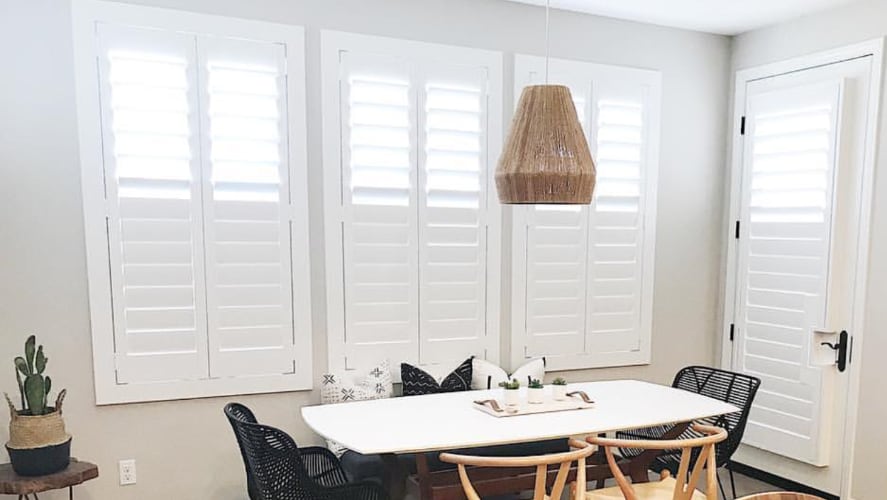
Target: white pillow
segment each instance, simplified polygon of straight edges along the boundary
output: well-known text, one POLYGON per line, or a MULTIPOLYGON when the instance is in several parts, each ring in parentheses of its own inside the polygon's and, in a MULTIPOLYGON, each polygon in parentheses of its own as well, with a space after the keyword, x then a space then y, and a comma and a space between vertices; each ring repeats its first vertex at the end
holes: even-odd
MULTIPOLYGON (((327 373, 322 376, 321 391, 321 404, 329 404, 390 398, 393 393, 393 385, 389 361, 387 359, 366 372, 345 372, 327 373)), ((340 456, 348 449, 333 441, 327 440, 328 447, 336 456, 340 456)))
POLYGON ((500 383, 513 379, 519 380, 522 386, 527 386, 531 379, 543 380, 545 375, 545 363, 544 358, 539 358, 531 360, 520 367, 510 375, 498 365, 482 359, 474 358, 472 370, 472 379, 471 388, 474 390, 481 390, 497 388, 500 383))

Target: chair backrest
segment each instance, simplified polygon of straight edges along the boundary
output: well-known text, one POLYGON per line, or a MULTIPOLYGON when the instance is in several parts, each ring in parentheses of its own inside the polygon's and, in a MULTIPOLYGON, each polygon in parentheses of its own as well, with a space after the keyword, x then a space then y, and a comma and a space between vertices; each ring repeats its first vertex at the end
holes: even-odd
POLYGON ((803 493, 783 492, 772 492, 768 493, 761 493, 743 497, 736 500, 824 500, 820 497, 803 493))
POLYGON ((235 426, 235 422, 257 423, 257 419, 251 410, 247 407, 238 403, 230 403, 224 407, 224 412, 230 423, 234 432, 241 454, 246 474, 248 493, 250 500, 260 500, 259 492, 255 484, 248 460, 246 456, 244 444, 240 434, 235 426))
POLYGON ((231 425, 239 444, 247 473, 249 493, 251 500, 306 500, 312 497, 304 489, 300 479, 301 463, 297 445, 288 434, 276 428, 257 423, 253 413, 243 405, 233 403, 225 406, 225 413, 231 425))
MULTIPOLYGON (((714 449, 716 444, 724 441, 728 435, 724 428, 698 424, 693 424, 693 429, 703 436, 689 439, 667 440, 635 440, 602 438, 594 436, 587 437, 588 442, 604 448, 608 463, 616 481, 626 500, 637 500, 638 498, 630 482, 623 473, 614 456, 613 448, 636 448, 658 450, 681 450, 680 464, 675 480, 674 500, 691 500, 704 470, 706 474, 706 496, 708 500, 718 500, 715 454, 714 449)), ((663 472, 665 478, 669 474, 667 470, 663 472)))
POLYGON ((691 366, 682 369, 676 374, 672 386, 676 388, 699 394, 738 406, 742 411, 701 420, 699 422, 723 428, 728 431, 728 438, 716 447, 716 459, 718 466, 724 465, 732 456, 741 442, 754 398, 761 384, 761 380, 752 376, 704 366, 691 366))
POLYGON ((536 467, 535 485, 533 500, 542 500, 546 498, 546 488, 549 465, 559 465, 557 476, 551 490, 550 499, 560 499, 565 487, 572 464, 577 463, 576 487, 573 496, 575 500, 584 500, 586 484, 586 459, 594 452, 594 448, 587 443, 574 439, 570 439, 570 446, 576 449, 566 452, 535 456, 517 457, 497 457, 460 455, 449 453, 443 453, 439 456, 441 461, 457 465, 461 482, 466 495, 469 500, 477 500, 481 498, 471 483, 466 466, 483 467, 510 467, 514 468, 529 467, 536 467))

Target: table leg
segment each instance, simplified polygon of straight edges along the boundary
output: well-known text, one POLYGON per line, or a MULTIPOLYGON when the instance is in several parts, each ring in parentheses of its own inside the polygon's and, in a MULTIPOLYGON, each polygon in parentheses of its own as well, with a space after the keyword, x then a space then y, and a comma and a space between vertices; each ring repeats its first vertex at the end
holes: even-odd
POLYGON ((401 500, 405 498, 406 494, 406 481, 408 473, 396 454, 382 454, 381 457, 384 465, 385 473, 385 488, 390 496, 391 500, 401 500))
MULTIPOLYGON (((663 451, 659 450, 646 450, 630 461, 629 469, 631 478, 633 483, 640 483, 649 482, 649 477, 648 473, 650 466, 656 458, 663 451)), ((690 426, 692 422, 677 423, 659 439, 664 440, 669 440, 676 439, 690 426)))
POLYGON ((431 475, 426 453, 417 453, 416 456, 417 476, 419 488, 419 494, 420 500, 432 500, 433 494, 431 479, 431 475))

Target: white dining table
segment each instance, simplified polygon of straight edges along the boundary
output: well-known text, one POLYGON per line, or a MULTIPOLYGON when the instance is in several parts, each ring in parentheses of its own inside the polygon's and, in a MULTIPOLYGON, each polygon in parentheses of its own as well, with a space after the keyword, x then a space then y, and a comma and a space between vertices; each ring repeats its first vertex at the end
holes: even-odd
POLYGON ((400 454, 418 453, 417 457, 424 460, 424 453, 456 449, 530 442, 672 424, 679 424, 740 411, 736 406, 700 395, 666 386, 635 380, 619 380, 569 384, 569 391, 584 391, 595 403, 591 408, 505 417, 496 417, 475 408, 474 401, 488 399, 502 400, 502 389, 459 392, 302 407, 302 416, 308 426, 318 434, 362 454, 379 454, 390 457, 400 454))
POLYGON ((740 411, 737 407, 711 398, 665 386, 634 380, 620 380, 570 384, 569 390, 583 390, 595 403, 592 408, 498 418, 474 408, 473 400, 502 399, 502 389, 459 392, 302 407, 302 415, 308 426, 318 434, 362 454, 400 454, 537 441, 555 438, 586 435, 689 421, 740 411))

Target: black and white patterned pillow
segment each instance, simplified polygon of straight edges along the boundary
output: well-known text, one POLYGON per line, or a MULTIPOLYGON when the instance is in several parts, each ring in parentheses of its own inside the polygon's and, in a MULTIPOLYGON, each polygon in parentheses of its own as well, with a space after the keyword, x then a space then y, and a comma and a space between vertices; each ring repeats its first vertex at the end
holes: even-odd
POLYGON ((401 377, 403 385, 403 395, 408 396, 452 392, 467 391, 471 389, 472 371, 472 358, 468 358, 440 382, 433 376, 422 369, 406 363, 401 363, 401 377))
MULTIPOLYGON (((330 404, 388 398, 392 396, 393 390, 393 384, 389 361, 385 360, 366 372, 340 372, 323 374, 321 386, 321 404, 330 404)), ((339 457, 348 449, 333 441, 327 440, 328 448, 339 457)))

